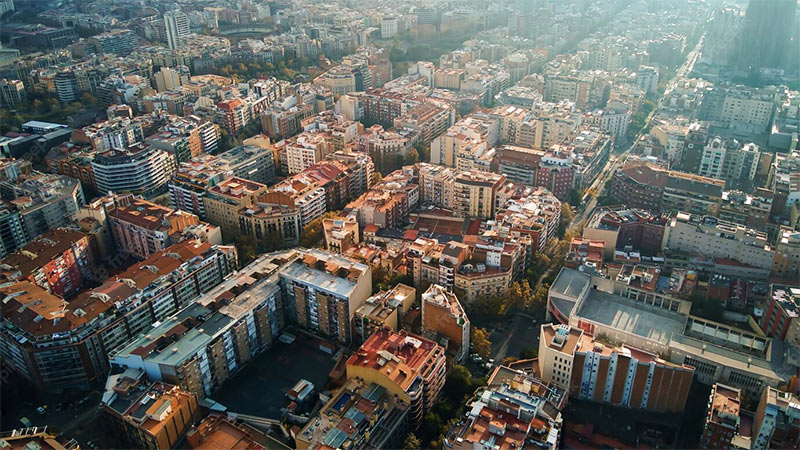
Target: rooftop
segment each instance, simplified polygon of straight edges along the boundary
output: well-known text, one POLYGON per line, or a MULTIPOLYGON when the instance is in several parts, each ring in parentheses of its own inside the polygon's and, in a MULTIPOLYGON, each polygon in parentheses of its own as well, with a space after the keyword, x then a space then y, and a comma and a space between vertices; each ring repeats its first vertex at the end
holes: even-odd
POLYGON ((26 276, 43 267, 65 252, 69 250, 80 240, 87 238, 87 235, 81 232, 62 228, 58 228, 37 237, 20 249, 3 259, 1 262, 17 269, 26 276))
POLYGON ((397 332, 386 329, 379 329, 373 333, 347 361, 347 366, 357 366, 368 367, 378 371, 405 390, 409 389, 417 378, 427 367, 431 361, 437 359, 437 355, 443 357, 444 349, 432 341, 403 331, 397 332))
POLYGON ((596 289, 591 289, 576 314, 582 320, 592 321, 628 334, 632 334, 663 345, 667 345, 673 335, 681 334, 686 326, 686 317, 678 313, 630 301, 620 296, 600 291, 596 289))
POLYGON ((386 444, 386 440, 404 420, 408 406, 381 386, 374 383, 365 383, 357 379, 349 379, 344 386, 334 393, 329 401, 320 411, 316 418, 312 418, 299 432, 296 439, 308 444, 308 448, 332 449, 343 448, 380 448, 386 444))
POLYGON ((339 297, 349 297, 355 288, 358 281, 365 272, 369 271, 369 267, 363 263, 359 263, 344 257, 315 249, 310 249, 303 252, 302 258, 295 261, 281 271, 281 277, 305 284, 312 285, 317 289, 333 294, 339 297))
POLYGON ((740 400, 740 390, 716 382, 711 394, 711 403, 708 414, 709 414, 708 421, 734 428, 739 424, 740 400))

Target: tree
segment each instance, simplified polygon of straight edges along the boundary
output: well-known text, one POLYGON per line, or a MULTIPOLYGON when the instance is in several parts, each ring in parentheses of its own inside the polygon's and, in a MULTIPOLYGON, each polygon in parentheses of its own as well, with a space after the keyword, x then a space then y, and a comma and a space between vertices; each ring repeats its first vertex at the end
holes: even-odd
POLYGON ((502 365, 507 366, 510 364, 519 360, 519 358, 512 356, 508 356, 504 358, 501 363, 502 365))
POLYGON ((521 359, 530 359, 537 358, 538 356, 538 348, 534 347, 526 347, 524 348, 523 348, 520 354, 521 359))
POLYGON ((413 433, 409 433, 404 442, 403 448, 407 450, 421 450, 422 444, 420 440, 413 433))
POLYGON ((405 158, 405 165, 409 165, 414 164, 420 161, 420 155, 417 149, 413 148, 408 151, 408 152, 405 158))
POLYGON ((506 304, 503 312, 507 313, 511 309, 519 307, 528 303, 533 296, 533 293, 529 282, 526 278, 519 282, 513 282, 510 293, 510 302, 506 304))
POLYGON ((487 358, 491 353, 491 343, 489 339, 489 333, 484 329, 476 327, 472 329, 472 334, 471 341, 474 347, 475 352, 483 358, 487 358))
POLYGON ((256 246, 252 238, 246 235, 237 235, 234 239, 234 244, 237 249, 240 267, 243 267, 253 261, 257 255, 256 250, 256 246))
POLYGON ((303 228, 299 241, 300 246, 303 247, 309 248, 317 246, 323 238, 323 234, 322 217, 313 220, 303 228))
POLYGON ((582 201, 582 197, 581 193, 577 190, 576 189, 572 189, 569 193, 569 205, 576 207, 580 205, 582 201))

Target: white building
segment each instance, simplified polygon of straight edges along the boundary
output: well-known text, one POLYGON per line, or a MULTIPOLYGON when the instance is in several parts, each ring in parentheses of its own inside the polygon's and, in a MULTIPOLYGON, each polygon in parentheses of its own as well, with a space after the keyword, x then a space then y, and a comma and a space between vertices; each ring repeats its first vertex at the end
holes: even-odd
POLYGON ((172 10, 164 13, 165 28, 167 40, 167 44, 170 49, 176 49, 182 47, 190 32, 189 29, 189 20, 187 15, 178 10, 172 10))
POLYGON ((384 17, 381 22, 381 38, 386 39, 393 37, 398 33, 400 25, 400 20, 396 17, 384 17))
POLYGON ((732 259, 742 264, 758 268, 772 268, 775 252, 768 243, 766 233, 737 224, 720 220, 712 216, 701 216, 684 213, 678 213, 668 224, 665 228, 663 243, 664 248, 689 252, 715 258, 732 259))
POLYGON ((140 194, 146 197, 158 194, 166 190, 167 184, 176 171, 176 165, 175 158, 167 152, 142 143, 138 143, 126 149, 113 149, 96 156, 92 162, 92 166, 98 191, 103 194, 110 192, 118 193, 129 192, 140 194))

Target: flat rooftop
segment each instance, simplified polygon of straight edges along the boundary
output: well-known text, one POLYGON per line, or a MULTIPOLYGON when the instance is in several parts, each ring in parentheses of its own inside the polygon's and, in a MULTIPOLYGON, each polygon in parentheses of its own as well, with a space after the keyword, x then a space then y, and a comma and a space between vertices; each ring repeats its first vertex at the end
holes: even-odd
POLYGON ((550 293, 555 293, 572 298, 577 300, 580 294, 591 282, 591 276, 576 270, 567 268, 562 268, 553 284, 550 288, 550 293))
POLYGON ((685 329, 687 318, 683 315, 658 308, 627 301, 619 296, 592 289, 582 304, 578 313, 578 317, 609 327, 653 341, 666 345, 672 336, 681 334, 685 329))

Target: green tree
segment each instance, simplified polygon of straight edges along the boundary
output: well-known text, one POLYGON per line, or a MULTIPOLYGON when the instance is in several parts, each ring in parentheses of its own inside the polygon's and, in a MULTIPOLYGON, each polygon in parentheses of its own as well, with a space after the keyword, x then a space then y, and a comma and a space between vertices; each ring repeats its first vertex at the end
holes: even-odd
POLYGON ((415 148, 411 148, 408 152, 405 158, 405 165, 409 165, 414 164, 420 161, 420 155, 417 149, 415 148))
POLYGON ((477 327, 473 327, 472 332, 471 343, 473 344, 475 352, 482 357, 487 358, 491 353, 491 343, 489 339, 489 333, 484 329, 477 327))
POLYGON ((303 247, 309 248, 317 246, 323 238, 323 234, 322 217, 310 221, 303 229, 299 241, 300 246, 303 247))
POLYGON ((569 205, 576 207, 578 207, 582 202, 582 197, 581 193, 577 190, 576 189, 572 189, 569 193, 569 205))
POLYGON ((409 433, 404 442, 403 448, 406 450, 421 450, 422 446, 421 441, 417 438, 415 434, 409 433))
POLYGON ((534 347, 527 347, 523 348, 520 354, 520 358, 523 359, 530 359, 537 358, 538 356, 538 348, 534 347))
POLYGON ((243 267, 253 261, 257 255, 255 243, 251 237, 246 235, 237 235, 234 239, 234 244, 237 249, 240 267, 243 267))

